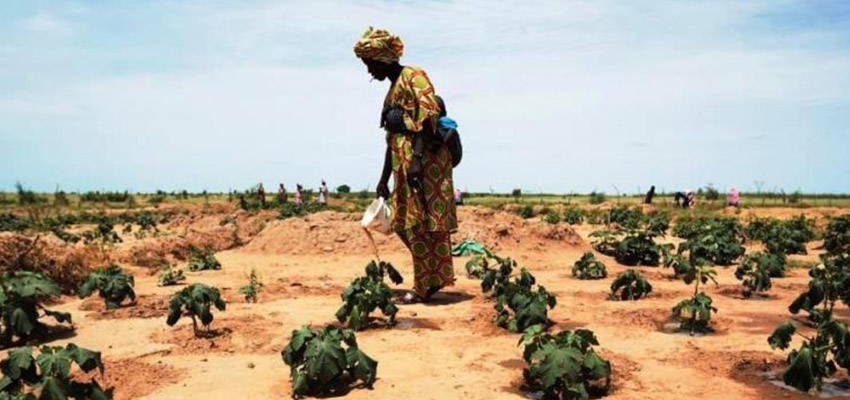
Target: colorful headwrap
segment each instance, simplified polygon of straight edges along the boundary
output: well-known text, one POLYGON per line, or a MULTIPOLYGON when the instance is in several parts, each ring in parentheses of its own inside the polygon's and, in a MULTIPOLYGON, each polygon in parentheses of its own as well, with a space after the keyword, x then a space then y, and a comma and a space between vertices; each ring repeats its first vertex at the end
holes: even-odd
POLYGON ((354 51, 358 58, 375 60, 390 64, 398 61, 402 57, 404 45, 400 37, 393 35, 386 30, 370 27, 355 44, 354 51))

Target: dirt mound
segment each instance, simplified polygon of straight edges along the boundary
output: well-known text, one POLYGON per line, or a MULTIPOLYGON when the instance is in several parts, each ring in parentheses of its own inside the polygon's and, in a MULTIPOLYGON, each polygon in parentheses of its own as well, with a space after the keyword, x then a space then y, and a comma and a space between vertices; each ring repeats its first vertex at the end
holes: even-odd
MULTIPOLYGON (((367 237, 359 224, 360 214, 325 211, 304 217, 273 221, 249 243, 243 249, 249 252, 258 252, 276 254, 312 254, 331 253, 354 254, 371 254, 372 249, 367 237)), ((458 232, 453 237, 453 241, 476 240, 495 250, 527 247, 550 250, 559 246, 576 246, 583 243, 582 239, 566 224, 551 225, 537 220, 525 220, 508 213, 480 207, 460 207, 458 212, 459 222, 458 232)), ((375 242, 381 252, 400 252, 405 251, 403 244, 393 235, 388 236, 374 234, 375 242)))
POLYGON ((104 302, 100 297, 94 296, 88 298, 80 305, 80 310, 92 312, 87 316, 97 320, 104 319, 145 318, 156 318, 165 317, 168 313, 170 300, 168 296, 158 295, 139 295, 136 300, 135 304, 125 305, 119 308, 111 310, 107 309, 104 302))
POLYGON ((192 324, 186 320, 180 321, 175 328, 155 332, 151 335, 151 339, 157 342, 176 345, 171 351, 172 354, 232 353, 272 353, 279 352, 286 346, 280 333, 280 324, 261 317, 240 317, 238 318, 230 318, 214 319, 209 332, 202 331, 200 338, 194 335, 192 324))
POLYGON ((66 244, 51 234, 31 237, 15 233, 4 232, 0 234, 0 271, 23 270, 39 272, 47 276, 59 284, 65 293, 70 293, 82 283, 93 268, 109 265, 109 259, 108 255, 95 246, 88 246, 81 244, 66 244))
MULTIPOLYGON (((297 278, 291 279, 285 278, 280 278, 275 282, 265 284, 258 295, 258 303, 264 303, 284 299, 294 299, 305 297, 337 296, 344 290, 343 286, 333 284, 326 282, 319 284, 311 284, 301 283, 297 278)), ((240 303, 245 301, 244 296, 234 289, 224 288, 222 294, 228 303, 234 302, 240 303)))
POLYGON ((137 399, 153 392, 158 388, 177 383, 185 376, 186 371, 160 362, 153 364, 137 359, 129 359, 117 360, 105 359, 104 364, 105 369, 103 377, 96 371, 80 376, 79 380, 86 381, 90 379, 96 379, 103 387, 113 390, 113 400, 119 400, 137 399))
POLYGON ((277 214, 271 210, 253 214, 240 210, 230 214, 206 215, 179 215, 164 226, 163 236, 140 240, 117 247, 116 252, 118 260, 142 267, 158 267, 178 261, 185 261, 189 256, 193 248, 221 251, 240 246, 250 241, 265 228, 268 222, 275 219, 277 214))

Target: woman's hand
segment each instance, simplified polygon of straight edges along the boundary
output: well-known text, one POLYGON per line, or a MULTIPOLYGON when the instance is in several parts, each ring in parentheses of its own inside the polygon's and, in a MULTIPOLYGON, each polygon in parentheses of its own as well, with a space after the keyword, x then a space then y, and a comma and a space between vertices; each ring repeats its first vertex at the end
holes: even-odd
POLYGON ((388 186, 387 182, 381 181, 377 184, 376 191, 376 197, 382 197, 385 199, 389 199, 390 192, 388 186))
POLYGON ((417 191, 422 191, 422 183, 423 165, 421 156, 414 155, 407 172, 407 177, 408 183, 410 187, 417 191))

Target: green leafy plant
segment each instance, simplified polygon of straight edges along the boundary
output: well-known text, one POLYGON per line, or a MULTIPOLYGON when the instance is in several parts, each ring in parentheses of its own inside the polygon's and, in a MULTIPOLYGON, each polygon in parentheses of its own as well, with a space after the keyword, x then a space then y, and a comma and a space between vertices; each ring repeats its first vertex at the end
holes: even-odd
POLYGON ((4 344, 11 344, 15 338, 25 341, 30 340, 33 336, 45 333, 48 328, 38 320, 44 316, 48 316, 60 323, 72 323, 70 313, 52 311, 44 308, 43 304, 45 300, 56 298, 61 294, 59 286, 51 280, 38 273, 23 271, 12 271, 0 274, 0 311, 2 315, 2 331, 0 331, 0 341, 4 344), (44 315, 38 314, 40 310, 44 315))
POLYGON ((195 336, 199 336, 198 319, 208 332, 210 331, 210 326, 214 318, 212 311, 213 306, 221 311, 225 311, 226 307, 226 303, 221 296, 219 289, 200 283, 195 283, 186 287, 172 296, 169 307, 169 312, 166 323, 170 326, 174 326, 183 315, 187 315, 191 318, 193 325, 193 331, 195 336))
POLYGON ((86 244, 97 244, 103 247, 107 247, 123 241, 119 234, 114 231, 114 226, 110 223, 102 222, 94 229, 83 233, 82 235, 83 239, 86 244))
POLYGON ((832 254, 850 253, 850 214, 832 218, 828 222, 824 235, 824 247, 826 251, 832 254))
POLYGON ((706 332, 710 330, 711 312, 717 313, 717 308, 712 307, 712 298, 699 290, 700 284, 706 284, 709 280, 717 284, 715 277, 717 272, 711 267, 703 265, 698 265, 690 272, 684 275, 683 279, 686 284, 694 283, 694 293, 693 297, 679 302, 672 310, 673 318, 680 321, 680 329, 689 331, 690 333, 699 332, 706 332))
POLYGON ((208 270, 221 270, 221 264, 217 259, 211 250, 203 250, 193 249, 188 265, 188 270, 194 272, 208 270))
POLYGON ((485 271, 489 268, 489 264, 488 257, 480 255, 475 255, 465 264, 465 268, 467 272, 468 277, 476 279, 482 279, 485 271))
POLYGON ((525 330, 519 342, 524 347, 523 358, 528 365, 523 372, 525 390, 534 391, 542 391, 544 399, 586 399, 601 396, 609 391, 611 380, 611 363, 599 356, 592 347, 600 344, 591 330, 579 329, 572 331, 565 330, 554 335, 544 332, 544 326, 536 325, 525 330))
POLYGON ((588 200, 590 204, 595 205, 603 203, 606 201, 606 196, 604 192, 600 192, 592 191, 589 195, 589 200, 588 200))
POLYGON ((524 219, 529 219, 533 217, 534 217, 534 210, 532 206, 530 205, 525 205, 521 207, 520 207, 517 212, 520 217, 524 219))
POLYGON ((629 269, 618 275, 612 283, 610 288, 612 298, 618 298, 622 300, 638 300, 645 297, 652 292, 652 285, 637 271, 633 269, 629 269))
POLYGON ((649 229, 638 229, 636 230, 629 230, 618 244, 613 255, 619 263, 630 266, 640 265, 649 266, 659 266, 663 253, 662 247, 655 242, 655 238, 661 234, 659 232, 649 229))
POLYGON ((166 266, 160 273, 158 279, 158 286, 171 286, 176 285, 186 279, 182 269, 172 269, 171 266, 166 266))
POLYGON ((556 225, 554 224, 558 224, 561 220, 560 216, 557 212, 553 211, 549 211, 544 215, 543 219, 545 223, 556 225))
POLYGON ((736 279, 741 280, 744 287, 743 295, 748 298, 757 293, 768 291, 772 287, 771 278, 785 276, 785 260, 783 255, 767 254, 759 252, 754 253, 747 254, 741 261, 735 272, 736 279))
POLYGON ((597 260, 592 252, 589 251, 584 253, 582 257, 574 263, 571 271, 573 276, 579 279, 585 280, 586 279, 604 279, 607 275, 607 271, 605 266, 601 261, 597 260))
POLYGON ((403 279, 399 272, 389 263, 372 261, 365 268, 365 276, 356 278, 341 294, 343 304, 336 313, 336 318, 342 323, 348 323, 348 327, 355 330, 362 330, 368 326, 369 314, 378 309, 389 318, 388 325, 394 324, 396 314, 398 309, 392 300, 392 292, 390 288, 383 280, 387 275, 394 284, 402 283, 403 279))
POLYGON ((108 309, 114 309, 120 307, 122 302, 128 298, 132 301, 135 301, 134 282, 134 277, 128 274, 124 274, 122 268, 114 264, 109 267, 95 270, 87 277, 86 281, 82 284, 77 293, 80 298, 85 298, 91 295, 94 291, 98 291, 98 295, 103 299, 108 309))
POLYGON ((243 295, 246 302, 257 303, 258 299, 259 292, 263 290, 264 284, 260 280, 255 270, 252 269, 249 276, 249 280, 248 284, 243 286, 239 288, 239 293, 243 295))
POLYGON ((616 250, 619 245, 620 241, 616 232, 609 230, 603 230, 592 231, 590 235, 592 247, 604 255, 614 256, 616 254, 616 250))
POLYGON ((816 235, 814 221, 813 219, 808 219, 803 215, 800 216, 784 221, 773 218, 756 218, 750 221, 747 227, 747 237, 753 240, 757 240, 763 242, 768 252, 772 254, 807 254, 806 243, 814 239, 816 235))
POLYGON ((376 379, 378 362, 368 356, 359 348, 353 331, 329 326, 320 331, 312 330, 306 325, 301 328, 293 331, 289 342, 281 353, 284 363, 289 366, 294 398, 306 396, 324 396, 342 394, 348 391, 353 384, 359 382, 367 388, 371 388, 376 379))
POLYGON ((496 324, 501 327, 513 332, 521 332, 533 325, 540 325, 549 326, 551 322, 548 317, 548 309, 554 308, 557 303, 556 298, 541 285, 537 285, 537 291, 532 290, 537 280, 527 269, 522 268, 520 274, 512 280, 504 279, 493 289, 496 302, 494 307, 497 312, 496 324))
POLYGON ((111 391, 105 391, 94 378, 87 382, 74 379, 71 368, 74 363, 84 374, 97 369, 103 377, 104 369, 100 353, 69 344, 64 347, 41 346, 38 356, 34 356, 33 347, 21 347, 10 350, 5 358, 0 362, 3 378, 0 382, 0 399, 17 400, 64 400, 70 398, 77 400, 106 400, 112 398, 111 391))
POLYGON ((809 312, 809 319, 815 322, 817 329, 814 336, 806 336, 799 333, 791 320, 780 325, 768 339, 771 348, 788 349, 792 336, 796 334, 803 338, 803 342, 799 348, 790 352, 787 359, 788 365, 783 374, 783 379, 786 384, 804 392, 814 389, 819 391, 824 379, 835 374, 839 368, 850 369, 850 333, 845 323, 833 319, 833 312, 836 302, 847 294, 843 290, 846 271, 842 270, 848 265, 842 265, 846 260, 837 263, 832 254, 823 257, 824 262, 809 271, 810 279, 808 290, 797 297, 789 307, 791 313, 796 314, 803 310, 809 312))
POLYGON ((582 223, 584 219, 584 214, 581 209, 575 207, 571 207, 564 211, 562 219, 565 222, 571 225, 576 225, 582 223))
POLYGON ((616 224, 621 228, 630 229, 638 229, 643 220, 644 215, 640 209, 634 208, 627 206, 614 206, 609 211, 609 223, 616 224))
POLYGON ((706 262, 718 265, 730 265, 745 254, 745 249, 742 245, 742 237, 734 231, 724 229, 725 224, 719 224, 717 225, 707 225, 696 235, 679 245, 679 253, 687 251, 692 261, 695 259, 701 259, 706 262))

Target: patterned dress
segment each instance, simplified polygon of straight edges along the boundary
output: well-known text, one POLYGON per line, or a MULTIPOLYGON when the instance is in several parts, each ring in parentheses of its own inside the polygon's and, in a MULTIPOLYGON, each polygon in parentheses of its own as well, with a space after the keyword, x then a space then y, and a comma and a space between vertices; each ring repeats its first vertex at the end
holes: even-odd
POLYGON ((391 198, 393 213, 392 227, 412 253, 415 277, 414 288, 419 295, 424 296, 429 292, 453 284, 455 280, 451 254, 450 234, 457 229, 456 207, 453 201, 452 162, 450 152, 446 146, 441 146, 435 151, 426 149, 423 158, 423 184, 424 194, 416 192, 407 184, 407 173, 413 158, 413 135, 421 135, 427 120, 433 128, 441 111, 436 101, 434 89, 425 72, 416 67, 406 66, 387 94, 383 110, 400 106, 404 111, 404 122, 409 133, 387 132, 387 144, 391 150, 394 186, 391 198))

